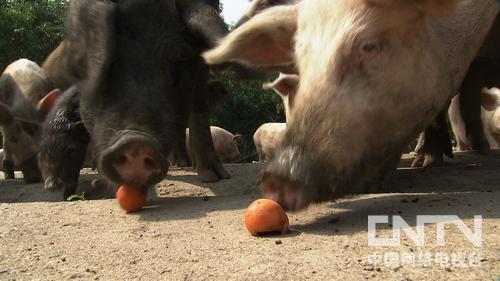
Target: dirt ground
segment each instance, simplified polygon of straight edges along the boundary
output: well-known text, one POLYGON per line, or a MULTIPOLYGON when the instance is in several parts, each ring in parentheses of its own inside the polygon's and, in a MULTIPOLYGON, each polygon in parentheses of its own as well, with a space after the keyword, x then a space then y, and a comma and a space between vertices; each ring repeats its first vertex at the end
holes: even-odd
MULTIPOLYGON (((260 195, 255 187, 255 180, 261 164, 226 165, 232 175, 231 179, 212 184, 200 183, 192 170, 173 169, 166 180, 157 186, 157 196, 152 196, 145 210, 131 214, 124 213, 113 199, 60 202, 62 194, 45 192, 40 184, 24 185, 21 180, 0 180, 0 280, 59 280, 63 279, 102 280, 224 280, 365 280, 500 280, 500 151, 490 155, 458 154, 443 167, 428 169, 410 169, 408 160, 404 160, 384 193, 354 196, 333 202, 315 205, 302 212, 290 213, 291 233, 284 235, 253 237, 247 232, 242 221, 244 209, 260 195), (416 215, 457 215, 474 231, 474 215, 482 215, 482 246, 476 246, 455 226, 449 223, 444 227, 445 246, 438 246, 436 240, 437 224, 426 224, 425 229, 425 244, 419 247, 403 232, 400 246, 378 247, 368 245, 368 215, 401 216, 415 231, 416 215)), ((377 238, 391 238, 392 228, 388 224, 377 225, 377 238)), ((92 171, 84 171, 80 181, 84 189, 96 176, 92 171)), ((94 194, 87 188, 87 198, 92 199, 104 194, 94 194)))

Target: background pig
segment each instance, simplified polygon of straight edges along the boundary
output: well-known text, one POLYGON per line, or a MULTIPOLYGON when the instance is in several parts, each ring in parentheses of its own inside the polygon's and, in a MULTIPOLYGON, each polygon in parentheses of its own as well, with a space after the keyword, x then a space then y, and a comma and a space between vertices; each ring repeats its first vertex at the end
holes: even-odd
MULTIPOLYGON (((253 139, 259 158, 259 162, 268 161, 273 158, 282 140, 286 127, 286 123, 265 123, 258 128, 254 134, 253 139)), ((290 107, 293 102, 294 96, 295 96, 299 80, 298 75, 295 75, 280 73, 279 77, 274 82, 263 84, 263 89, 272 90, 282 98, 283 105, 284 105, 286 120, 290 119, 290 107)))
POLYGON ((272 90, 282 98, 283 105, 285 110, 285 115, 287 121, 290 117, 290 109, 293 103, 294 97, 295 97, 299 81, 299 76, 295 74, 288 74, 280 73, 277 79, 270 83, 264 83, 263 88, 267 90, 272 90))
MULTIPOLYGON (((211 134, 217 156, 223 161, 234 161, 238 160, 241 156, 238 147, 238 140, 242 137, 239 134, 235 135, 222 128, 215 126, 210 126, 211 134)), ((186 144, 189 153, 191 153, 190 140, 190 132, 188 128, 186 131, 186 136, 187 140, 186 144)), ((196 162, 193 161, 193 164, 196 165, 196 162)))
POLYGON ((62 70, 74 74, 81 94, 80 113, 85 126, 93 140, 98 170, 109 180, 115 183, 145 188, 162 180, 168 169, 168 156, 185 133, 185 129, 189 124, 194 157, 196 158, 198 174, 203 181, 213 181, 230 177, 215 154, 209 126, 209 104, 207 92, 209 72, 200 55, 202 51, 212 46, 215 41, 227 32, 226 26, 217 13, 216 1, 191 0, 183 1, 95 1, 73 0, 70 5, 65 26, 64 46, 61 54, 62 70))
POLYGON ((14 178, 14 166, 19 167, 23 173, 25 182, 37 182, 42 178, 36 164, 36 154, 38 150, 39 124, 43 121, 43 114, 36 110, 38 103, 52 88, 42 69, 35 63, 26 59, 21 59, 14 62, 7 67, 0 78, 0 125, 2 129, 4 153, 3 168, 4 168, 5 178, 14 178))
POLYGON ((482 119, 483 125, 483 129, 489 144, 490 148, 495 149, 500 149, 500 88, 492 88, 490 89, 484 89, 481 93, 482 119))
MULTIPOLYGON (((493 149, 500 149, 500 112, 499 108, 500 102, 500 90, 497 88, 483 88, 480 94, 481 106, 481 117, 482 129, 489 147, 493 149)), ((470 133, 468 136, 460 110, 460 95, 453 98, 449 109, 450 121, 457 144, 457 151, 463 151, 476 149, 471 141, 470 133)))
POLYGON ((258 128, 254 134, 253 139, 259 158, 259 162, 269 161, 273 158, 282 140, 286 127, 286 123, 265 123, 258 128))
MULTIPOLYGON (((448 113, 450 118, 450 122, 457 141, 457 146, 460 151, 472 149, 481 151, 483 152, 489 150, 491 143, 484 134, 485 122, 489 122, 484 113, 485 103, 489 102, 488 96, 484 90, 484 87, 500 87, 500 65, 498 60, 485 57, 479 57, 474 60, 469 69, 463 84, 461 93, 452 100, 448 113)), ((489 104, 494 105, 494 103, 489 104)))
POLYGON ((43 133, 40 144, 40 151, 38 155, 38 163, 42 173, 45 182, 44 187, 48 190, 63 190, 64 199, 75 193, 77 186, 80 170, 83 166, 90 137, 82 122, 79 110, 80 98, 80 94, 75 86, 63 93, 62 95, 53 106, 47 117, 43 127, 43 133))
POLYGON ((300 77, 300 82, 292 107, 284 137, 276 157, 266 168, 260 185, 264 195, 277 201, 287 209, 301 209, 313 202, 325 201, 348 193, 367 192, 372 181, 383 179, 389 167, 394 167, 404 146, 431 123, 458 90, 470 64, 484 40, 500 8, 495 1, 451 0, 440 1, 424 0, 397 1, 389 0, 344 0, 332 2, 327 0, 307 0, 293 6, 279 6, 268 9, 257 15, 228 35, 217 48, 205 53, 204 57, 209 64, 223 64, 230 61, 263 67, 267 65, 274 67, 295 61, 300 77))

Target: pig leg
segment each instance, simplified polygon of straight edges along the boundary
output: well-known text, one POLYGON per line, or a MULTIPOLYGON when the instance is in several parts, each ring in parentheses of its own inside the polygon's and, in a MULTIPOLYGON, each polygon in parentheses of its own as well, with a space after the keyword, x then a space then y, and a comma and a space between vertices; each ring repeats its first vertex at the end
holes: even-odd
POLYGON ((4 178, 7 179, 15 179, 14 168, 14 164, 12 161, 8 160, 3 160, 3 166, 4 178))
POLYGON ((214 182, 220 179, 226 179, 230 177, 229 173, 225 170, 215 152, 214 146, 211 135, 209 123, 209 111, 207 111, 194 113, 191 120, 190 133, 190 140, 192 147, 193 161, 196 165, 196 169, 201 180, 205 182, 214 182))
POLYGON ((401 159, 402 152, 397 152, 389 156, 385 162, 381 163, 383 168, 381 169, 380 174, 374 181, 368 183, 365 191, 361 193, 369 193, 392 192, 399 192, 398 187, 392 184, 392 180, 397 170, 399 163, 401 159))
POLYGON ((179 137, 175 139, 177 140, 176 141, 173 153, 173 164, 177 165, 179 167, 187 167, 192 165, 192 164, 189 157, 186 145, 186 135, 184 126, 180 126, 178 129, 178 133, 179 137))
POLYGON ((196 169, 197 167, 197 165, 195 157, 193 153, 193 145, 190 139, 188 145, 187 143, 188 151, 188 156, 191 162, 193 169, 196 169))
POLYGON ((416 155, 411 167, 420 167, 441 166, 443 163, 443 153, 452 159, 453 155, 452 146, 446 119, 448 106, 442 111, 441 111, 431 125, 420 135, 418 143, 415 149, 416 155))
POLYGON ((4 131, 2 131, 3 135, 3 141, 4 155, 3 166, 4 178, 7 179, 15 179, 14 168, 14 164, 12 160, 13 159, 11 154, 9 151, 9 146, 7 142, 5 141, 6 137, 6 135, 4 131))
MULTIPOLYGON (((68 197, 76 193, 81 168, 83 167, 84 162, 84 158, 82 158, 82 161, 73 165, 68 166, 68 170, 70 167, 71 169, 67 171, 69 177, 65 177, 64 182, 63 196, 63 200, 67 200, 68 197)), ((85 147, 86 148, 82 148, 84 156, 86 153, 87 148, 85 147)))
POLYGON ((186 148, 184 148, 178 144, 176 144, 176 147, 173 153, 173 164, 179 167, 187 167, 192 166, 192 164, 187 152, 186 148))

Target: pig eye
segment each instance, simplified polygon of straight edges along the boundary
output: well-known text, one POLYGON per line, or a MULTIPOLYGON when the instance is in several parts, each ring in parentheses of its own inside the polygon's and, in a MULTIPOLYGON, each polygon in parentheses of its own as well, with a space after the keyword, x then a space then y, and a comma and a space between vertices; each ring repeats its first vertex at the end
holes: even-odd
POLYGON ((362 44, 360 46, 360 51, 362 54, 369 55, 375 54, 381 50, 381 46, 379 41, 374 39, 373 40, 369 40, 362 42, 362 44))

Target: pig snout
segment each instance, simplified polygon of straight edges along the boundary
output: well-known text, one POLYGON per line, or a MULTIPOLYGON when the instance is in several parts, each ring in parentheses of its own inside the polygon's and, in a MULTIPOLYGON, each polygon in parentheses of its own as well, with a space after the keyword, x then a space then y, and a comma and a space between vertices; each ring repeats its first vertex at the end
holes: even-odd
POLYGON ((44 185, 44 189, 50 191, 56 191, 63 190, 63 200, 67 200, 70 196, 75 194, 77 189, 78 181, 76 180, 65 180, 56 176, 48 176, 45 180, 44 185))
POLYGON ((260 188, 262 193, 265 197, 273 200, 280 204, 286 210, 299 210, 307 207, 310 203, 325 200, 321 198, 321 193, 319 189, 320 185, 312 183, 316 173, 313 162, 305 155, 299 147, 289 147, 281 150, 277 155, 267 166, 261 175, 260 184, 260 188))
POLYGON ((98 168, 107 177, 115 183, 139 187, 146 187, 161 181, 167 173, 168 167, 168 163, 163 155, 158 151, 156 141, 151 137, 140 132, 131 131, 122 132, 115 142, 108 148, 102 152, 101 156, 98 160, 98 168))
POLYGON ((260 186, 263 196, 274 201, 278 203, 286 210, 298 210, 302 209, 306 207, 310 204, 310 200, 308 198, 305 193, 304 187, 299 183, 293 183, 279 177, 273 175, 265 172, 260 183, 260 186))
POLYGON ((45 190, 54 191, 60 190, 64 188, 65 186, 64 182, 60 179, 52 176, 48 176, 45 180, 44 184, 44 188, 45 190))

